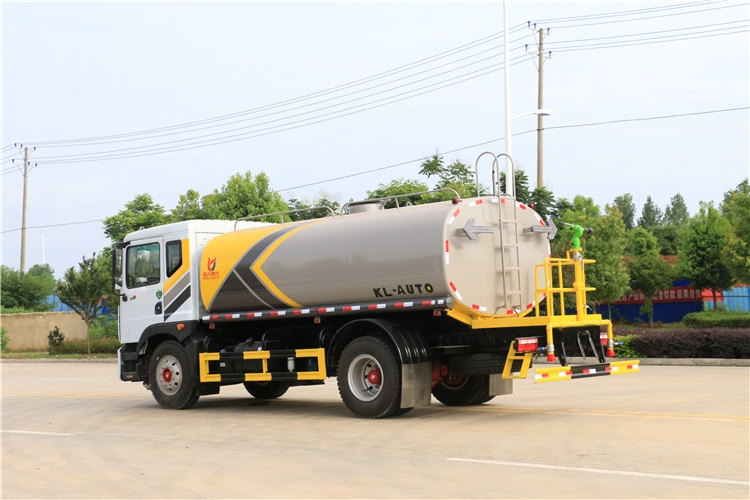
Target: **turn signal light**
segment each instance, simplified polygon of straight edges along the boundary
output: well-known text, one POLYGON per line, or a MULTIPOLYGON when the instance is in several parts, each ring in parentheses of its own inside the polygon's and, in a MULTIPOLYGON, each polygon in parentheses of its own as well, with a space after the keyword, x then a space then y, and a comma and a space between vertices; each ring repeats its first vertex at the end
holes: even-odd
POLYGON ((516 340, 517 348, 517 352, 523 352, 536 351, 538 348, 538 337, 529 337, 527 338, 517 338, 516 340))

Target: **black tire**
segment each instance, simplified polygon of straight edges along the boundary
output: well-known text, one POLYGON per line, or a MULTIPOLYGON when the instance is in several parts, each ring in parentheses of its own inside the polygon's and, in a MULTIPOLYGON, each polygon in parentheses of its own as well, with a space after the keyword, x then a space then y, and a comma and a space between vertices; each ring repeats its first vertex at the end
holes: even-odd
POLYGON ((476 353, 474 354, 452 356, 449 361, 450 373, 454 375, 469 376, 487 375, 499 373, 502 373, 505 363, 505 358, 496 354, 488 353, 476 353))
POLYGON ((269 381, 267 382, 245 382, 244 386, 249 394, 258 399, 275 399, 280 397, 286 393, 290 386, 290 382, 286 381, 269 381))
POLYGON ((399 416, 407 413, 414 409, 411 407, 409 408, 402 408, 397 411, 393 416, 399 416))
POLYGON ((448 406, 466 406, 484 403, 490 399, 489 392, 489 376, 467 376, 465 377, 445 377, 436 384, 432 389, 432 393, 435 398, 442 403, 448 406))
POLYGON ((390 344, 378 337, 366 336, 357 338, 348 344, 340 356, 338 370, 338 389, 344 403, 358 418, 382 418, 395 415, 400 411, 401 375, 400 365, 390 344), (379 372, 380 384, 371 382, 369 377, 371 372, 379 372))
POLYGON ((162 408, 177 410, 186 409, 194 405, 199 398, 195 374, 191 370, 187 355, 183 346, 176 341, 167 341, 160 344, 154 349, 149 365, 149 378, 151 393, 162 408))

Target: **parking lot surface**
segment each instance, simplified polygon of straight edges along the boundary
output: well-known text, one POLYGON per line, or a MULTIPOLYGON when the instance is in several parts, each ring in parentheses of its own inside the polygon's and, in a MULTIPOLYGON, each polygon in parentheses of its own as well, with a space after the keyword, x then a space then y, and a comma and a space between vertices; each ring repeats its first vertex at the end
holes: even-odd
POLYGON ((515 382, 514 393, 476 407, 445 407, 433 399, 432 405, 389 420, 356 419, 341 402, 334 379, 321 386, 291 388, 283 398, 270 402, 253 399, 241 386, 224 387, 220 395, 202 397, 191 410, 163 411, 140 384, 119 382, 116 364, 2 363, 2 498, 748 498, 750 494, 750 369, 737 367, 694 367, 644 366, 639 374, 534 385, 533 378, 515 382))

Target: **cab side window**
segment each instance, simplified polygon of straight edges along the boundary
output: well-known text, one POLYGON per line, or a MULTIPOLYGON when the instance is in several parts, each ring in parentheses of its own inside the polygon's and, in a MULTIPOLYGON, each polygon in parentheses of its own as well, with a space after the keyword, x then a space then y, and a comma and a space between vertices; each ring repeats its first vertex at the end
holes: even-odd
POLYGON ((166 276, 170 277, 182 266, 182 242, 180 240, 167 242, 165 247, 166 251, 166 259, 167 265, 166 276))
POLYGON ((149 243, 151 244, 138 245, 127 248, 127 254, 126 261, 127 271, 126 276, 128 288, 136 288, 159 283, 160 281, 160 245, 157 243, 149 243))

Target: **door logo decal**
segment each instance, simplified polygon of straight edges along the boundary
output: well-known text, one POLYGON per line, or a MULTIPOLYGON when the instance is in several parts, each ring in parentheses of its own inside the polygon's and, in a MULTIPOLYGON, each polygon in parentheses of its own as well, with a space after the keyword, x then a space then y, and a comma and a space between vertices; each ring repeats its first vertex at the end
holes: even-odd
POLYGON ((162 290, 157 290, 156 292, 156 296, 159 301, 162 297, 162 290))

